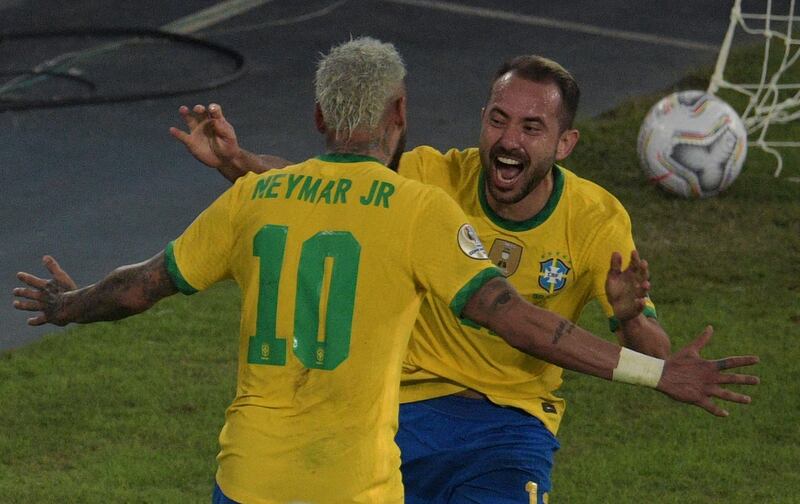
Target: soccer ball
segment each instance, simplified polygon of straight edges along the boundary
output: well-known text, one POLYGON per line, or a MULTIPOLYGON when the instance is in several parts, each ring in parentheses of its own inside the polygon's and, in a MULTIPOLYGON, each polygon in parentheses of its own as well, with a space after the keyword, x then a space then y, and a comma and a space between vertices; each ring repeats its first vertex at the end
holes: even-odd
POLYGON ((728 188, 740 173, 747 152, 747 132, 741 119, 732 107, 720 99, 702 91, 681 91, 665 97, 653 106, 644 120, 640 129, 637 148, 642 169, 651 182, 674 194, 688 198, 713 197, 728 188))

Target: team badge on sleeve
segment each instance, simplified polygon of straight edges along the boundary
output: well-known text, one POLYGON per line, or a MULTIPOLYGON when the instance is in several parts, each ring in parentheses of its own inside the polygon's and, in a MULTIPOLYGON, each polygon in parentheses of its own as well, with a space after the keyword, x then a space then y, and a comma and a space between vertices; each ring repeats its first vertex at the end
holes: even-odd
POLYGON ((475 259, 487 259, 488 256, 483 245, 473 227, 469 224, 464 224, 459 228, 458 235, 458 244, 462 251, 468 256, 475 259))
POLYGON ((551 294, 561 289, 565 286, 570 268, 560 259, 553 257, 540 262, 539 285, 541 287, 551 294))

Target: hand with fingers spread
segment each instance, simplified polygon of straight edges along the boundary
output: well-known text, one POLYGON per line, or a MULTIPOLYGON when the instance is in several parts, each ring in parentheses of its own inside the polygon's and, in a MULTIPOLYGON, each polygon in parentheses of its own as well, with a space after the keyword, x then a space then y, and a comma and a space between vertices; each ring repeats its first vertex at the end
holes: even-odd
POLYGON ((640 258, 638 253, 635 249, 631 254, 629 265, 623 272, 622 267, 622 256, 617 252, 612 253, 610 268, 606 280, 605 288, 608 300, 612 307, 616 318, 621 322, 632 319, 640 314, 645 307, 645 300, 650 288, 648 263, 640 258))
POLYGON ((220 104, 211 103, 208 108, 199 104, 190 109, 184 105, 179 108, 179 112, 188 129, 188 133, 178 128, 170 127, 170 134, 184 144, 189 152, 202 163, 219 170, 235 168, 237 158, 241 153, 233 126, 225 119, 220 104))
POLYGON ((723 388, 722 385, 754 385, 760 383, 757 376, 721 372, 725 370, 756 364, 760 360, 755 356, 745 356, 729 357, 712 361, 703 359, 700 355, 700 351, 710 340, 714 330, 709 325, 699 337, 682 349, 673 354, 665 360, 663 372, 656 388, 675 400, 698 406, 717 416, 727 416, 728 412, 713 402, 712 397, 737 403, 750 404, 751 397, 723 388))
POLYGON ((63 312, 63 293, 77 289, 77 285, 68 274, 64 271, 53 257, 46 255, 43 259, 43 264, 53 277, 47 280, 25 272, 19 272, 16 277, 28 287, 15 288, 12 294, 21 299, 15 299, 14 307, 20 310, 42 312, 37 316, 27 319, 28 324, 34 326, 50 323, 61 326, 66 325, 70 321, 63 312))

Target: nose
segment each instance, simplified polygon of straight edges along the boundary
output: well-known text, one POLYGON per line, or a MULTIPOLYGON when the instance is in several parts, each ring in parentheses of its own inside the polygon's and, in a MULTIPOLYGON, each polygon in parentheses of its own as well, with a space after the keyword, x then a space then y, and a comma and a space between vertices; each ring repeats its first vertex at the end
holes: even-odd
POLYGON ((504 128, 497 144, 504 149, 511 151, 521 148, 521 132, 516 128, 511 126, 504 128))

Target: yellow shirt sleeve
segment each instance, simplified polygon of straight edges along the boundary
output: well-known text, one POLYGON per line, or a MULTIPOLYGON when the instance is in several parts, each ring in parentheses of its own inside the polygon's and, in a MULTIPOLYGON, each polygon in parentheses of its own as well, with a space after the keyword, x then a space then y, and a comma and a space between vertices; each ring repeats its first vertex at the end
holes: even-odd
POLYGON ((422 147, 418 147, 414 149, 406 152, 402 155, 398 169, 400 175, 409 179, 416 180, 424 183, 428 183, 425 179, 422 162, 422 158, 420 154, 422 147))
POLYGON ((438 188, 431 188, 430 197, 425 200, 418 213, 409 252, 412 262, 412 267, 418 284, 426 286, 435 298, 449 307, 456 317, 460 318, 462 309, 471 296, 475 292, 487 281, 503 274, 491 262, 474 228, 468 222, 465 214, 449 196, 438 188))
POLYGON ((460 166, 462 158, 470 154, 471 149, 467 151, 460 151, 456 149, 450 149, 445 154, 429 146, 421 146, 403 154, 399 167, 398 173, 404 177, 439 187, 452 196, 455 190, 464 183, 461 170, 453 168, 460 166))
POLYGON ((237 182, 201 213, 181 235, 167 246, 166 251, 167 269, 178 290, 186 294, 192 294, 205 289, 217 282, 230 276, 230 259, 234 242, 234 229, 232 217, 232 203, 237 200, 235 196, 241 189, 243 183, 237 182))

